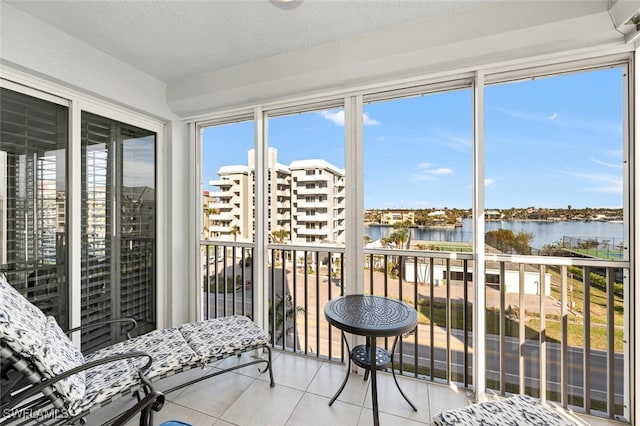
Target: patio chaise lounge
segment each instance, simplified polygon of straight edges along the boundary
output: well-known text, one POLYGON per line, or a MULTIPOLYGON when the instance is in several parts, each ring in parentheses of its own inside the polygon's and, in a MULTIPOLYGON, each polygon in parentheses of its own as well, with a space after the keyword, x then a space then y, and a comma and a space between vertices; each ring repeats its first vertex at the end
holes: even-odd
MULTIPOLYGON (((129 339, 84 356, 60 328, 53 317, 47 317, 8 283, 4 275, 0 272, 0 351, 2 362, 2 391, 0 424, 74 424, 83 422, 86 416, 121 396, 132 393, 137 397, 132 407, 106 423, 122 424, 140 413, 140 424, 152 424, 153 411, 159 411, 164 401, 164 395, 153 388, 152 383, 181 372, 254 349, 267 349, 267 359, 259 358, 208 374, 193 380, 183 382, 165 392, 170 392, 207 378, 253 364, 265 363, 270 375, 270 385, 274 386, 271 364, 270 335, 246 317, 234 316, 186 324, 130 338, 129 332, 135 327, 135 321, 128 319, 129 328, 123 331, 129 339)), ((96 325, 71 329, 68 333, 96 325)))
POLYGON ((439 413, 432 419, 432 424, 436 426, 499 426, 506 425, 529 426, 577 426, 576 422, 562 415, 557 411, 545 405, 538 400, 527 395, 517 395, 512 397, 484 402, 439 413))

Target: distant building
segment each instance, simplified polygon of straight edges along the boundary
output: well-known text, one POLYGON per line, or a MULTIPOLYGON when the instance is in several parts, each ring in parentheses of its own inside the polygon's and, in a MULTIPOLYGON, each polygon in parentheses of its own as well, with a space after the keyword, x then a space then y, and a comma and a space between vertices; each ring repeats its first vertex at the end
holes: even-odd
POLYGON ((504 216, 500 211, 494 210, 488 210, 490 211, 485 211, 485 220, 502 220, 504 216))
POLYGON ((412 210, 389 210, 381 212, 381 219, 380 223, 383 224, 393 225, 397 223, 406 223, 413 224, 415 221, 415 212, 412 210))
MULTIPOLYGON (((344 242, 345 201, 344 170, 320 159, 294 161, 288 166, 277 163, 277 150, 269 147, 268 156, 268 227, 270 232, 285 230, 293 243, 329 243, 338 244, 344 242)), ((248 150, 248 166, 240 165, 223 166, 218 170, 219 179, 210 181, 210 185, 219 189, 208 193, 208 198, 205 207, 215 211, 209 214, 209 227, 210 237, 214 239, 245 241, 252 241, 255 229, 255 150, 248 150)))

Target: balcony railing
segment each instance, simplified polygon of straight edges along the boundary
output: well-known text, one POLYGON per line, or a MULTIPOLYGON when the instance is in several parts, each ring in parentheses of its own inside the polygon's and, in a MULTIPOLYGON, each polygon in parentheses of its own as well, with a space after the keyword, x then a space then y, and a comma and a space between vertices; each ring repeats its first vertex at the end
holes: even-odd
MULTIPOLYGON (((487 255, 485 267, 486 324, 485 351, 487 388, 501 394, 528 394, 544 400, 554 401, 566 408, 615 419, 624 417, 628 397, 625 383, 626 347, 623 281, 630 271, 628 262, 573 258, 497 255, 487 255)), ((419 325, 413 334, 403 338, 396 350, 394 364, 396 374, 472 388, 474 257, 471 253, 381 249, 365 249, 363 293, 382 295, 402 300, 418 310, 419 325)), ((323 315, 324 304, 330 299, 345 293, 345 250, 337 247, 269 245, 268 273, 269 327, 275 348, 342 363, 346 359, 339 331, 329 326, 323 315)), ((205 317, 239 314, 252 316, 254 311, 252 245, 244 243, 203 243, 204 281, 203 306, 205 317)), ((379 340, 378 345, 391 349, 392 339, 379 340)))

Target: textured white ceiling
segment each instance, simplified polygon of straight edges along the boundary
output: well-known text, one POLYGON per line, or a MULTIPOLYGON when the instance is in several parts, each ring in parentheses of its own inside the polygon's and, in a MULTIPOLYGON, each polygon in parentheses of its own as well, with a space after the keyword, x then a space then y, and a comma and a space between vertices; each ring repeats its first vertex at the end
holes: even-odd
POLYGON ((11 5, 159 79, 167 82, 264 58, 333 42, 432 16, 440 16, 454 11, 487 3, 487 0, 308 0, 281 3, 274 0, 145 1, 137 0, 113 1, 37 1, 6 1, 11 5))

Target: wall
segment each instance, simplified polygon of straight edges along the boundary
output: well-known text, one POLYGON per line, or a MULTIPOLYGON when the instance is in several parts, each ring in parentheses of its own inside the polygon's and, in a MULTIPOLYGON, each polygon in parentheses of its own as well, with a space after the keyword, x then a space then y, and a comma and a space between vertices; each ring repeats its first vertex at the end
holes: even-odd
POLYGON ((190 170, 190 155, 187 142, 187 126, 170 111, 165 101, 166 89, 165 83, 150 76, 14 8, 3 1, 0 10, 0 76, 25 85, 39 84, 40 88, 62 97, 70 97, 77 93, 85 99, 97 100, 100 104, 122 107, 165 124, 166 139, 163 145, 165 186, 164 199, 165 222, 162 230, 165 241, 166 252, 158 261, 164 267, 166 302, 166 319, 159 318, 159 326, 181 323, 188 319, 189 295, 182 287, 190 282, 188 272, 191 268, 188 236, 191 232, 192 218, 189 186, 190 170))
MULTIPOLYGON (((624 34, 617 29, 607 8, 610 3, 601 1, 581 2, 555 2, 519 1, 515 2, 495 2, 461 11, 442 17, 430 18, 337 42, 240 65, 187 78, 169 83, 167 90, 167 102, 172 111, 183 117, 205 114, 213 110, 255 105, 260 103, 327 91, 339 91, 360 86, 382 83, 397 79, 411 79, 420 76, 456 71, 463 71, 507 61, 529 60, 538 55, 565 54, 572 51, 583 53, 607 46, 624 45, 624 34)), ((622 16, 630 12, 625 7, 622 16)))

